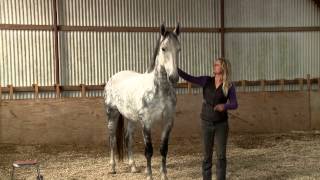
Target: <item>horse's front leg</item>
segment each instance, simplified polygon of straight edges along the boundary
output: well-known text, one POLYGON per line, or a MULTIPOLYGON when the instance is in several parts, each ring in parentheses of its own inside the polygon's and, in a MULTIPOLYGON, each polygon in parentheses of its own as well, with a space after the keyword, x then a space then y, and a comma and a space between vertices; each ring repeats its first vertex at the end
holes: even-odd
POLYGON ((151 160, 153 153, 152 141, 151 136, 151 127, 149 126, 144 125, 143 128, 143 132, 145 147, 145 155, 147 162, 146 172, 147 176, 147 180, 152 180, 152 173, 151 160))
POLYGON ((173 118, 169 118, 164 120, 166 121, 166 122, 163 128, 163 129, 161 137, 161 142, 160 151, 162 158, 161 166, 160 170, 161 178, 163 180, 167 180, 167 173, 166 160, 168 149, 168 143, 171 130, 173 126, 173 118))

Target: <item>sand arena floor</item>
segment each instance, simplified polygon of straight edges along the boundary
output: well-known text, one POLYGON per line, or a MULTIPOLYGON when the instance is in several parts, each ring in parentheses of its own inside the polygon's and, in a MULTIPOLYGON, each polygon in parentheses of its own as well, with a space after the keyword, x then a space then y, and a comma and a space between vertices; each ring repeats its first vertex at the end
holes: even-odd
MULTIPOLYGON (((254 179, 258 180, 281 179, 294 179, 299 180, 320 179, 320 132, 314 131, 312 132, 297 132, 282 134, 265 135, 243 134, 230 134, 228 144, 227 156, 228 160, 228 179, 238 179, 245 180, 254 179)), ((42 145, 28 146, 23 146, 3 144, 0 145, 0 179, 10 179, 11 164, 14 160, 29 159, 38 159, 41 163, 41 171, 45 179, 107 179, 114 180, 135 179, 145 179, 144 169, 146 164, 143 151, 144 150, 143 143, 140 141, 141 137, 138 137, 134 147, 135 151, 136 163, 141 172, 133 174, 129 172, 129 167, 126 161, 117 164, 117 174, 112 175, 108 174, 109 166, 109 152, 107 148, 103 146, 91 147, 79 147, 75 145, 47 146, 42 145)), ((201 161, 202 157, 201 148, 201 141, 200 137, 191 138, 171 139, 169 144, 168 163, 168 178, 185 180, 188 179, 201 179, 201 161)), ((159 142, 154 140, 154 155, 152 161, 154 179, 160 179, 159 169, 161 157, 159 151, 159 142)), ((17 179, 35 180, 35 169, 17 169, 17 179)), ((214 174, 215 168, 212 169, 214 174)))

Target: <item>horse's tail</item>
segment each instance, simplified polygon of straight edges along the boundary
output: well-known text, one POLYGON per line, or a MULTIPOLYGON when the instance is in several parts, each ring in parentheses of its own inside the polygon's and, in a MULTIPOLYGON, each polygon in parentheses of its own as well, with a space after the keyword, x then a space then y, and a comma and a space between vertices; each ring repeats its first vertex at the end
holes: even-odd
POLYGON ((116 135, 116 141, 118 157, 119 161, 123 161, 124 155, 124 118, 120 113, 117 126, 116 135))

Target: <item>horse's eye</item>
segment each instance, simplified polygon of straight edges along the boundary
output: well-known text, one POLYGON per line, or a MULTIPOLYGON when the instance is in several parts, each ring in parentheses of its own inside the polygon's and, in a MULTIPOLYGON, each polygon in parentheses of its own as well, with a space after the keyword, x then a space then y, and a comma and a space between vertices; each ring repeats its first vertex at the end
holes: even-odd
POLYGON ((162 52, 163 50, 165 53, 166 49, 167 48, 162 48, 162 52))

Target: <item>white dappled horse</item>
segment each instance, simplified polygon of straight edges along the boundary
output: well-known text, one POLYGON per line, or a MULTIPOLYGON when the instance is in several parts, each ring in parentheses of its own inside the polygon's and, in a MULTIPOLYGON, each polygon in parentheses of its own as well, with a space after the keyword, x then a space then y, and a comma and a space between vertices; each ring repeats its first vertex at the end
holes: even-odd
POLYGON ((179 25, 171 32, 165 30, 165 26, 161 24, 160 31, 160 36, 157 43, 151 63, 147 72, 143 74, 131 71, 122 71, 112 76, 105 86, 104 94, 105 100, 105 105, 108 123, 110 150, 110 157, 111 173, 115 173, 115 147, 117 149, 119 160, 123 160, 123 143, 127 147, 129 163, 132 172, 137 172, 132 150, 132 134, 136 123, 142 124, 145 147, 145 155, 147 162, 146 172, 147 174, 147 179, 152 179, 151 158, 153 154, 153 150, 151 138, 151 130, 152 124, 156 121, 163 121, 164 126, 162 131, 160 152, 162 156, 162 161, 160 170, 161 175, 161 179, 167 179, 166 158, 168 150, 168 141, 171 130, 173 126, 176 106, 176 95, 174 86, 178 81, 179 77, 177 71, 177 65, 178 55, 180 51, 180 43, 178 39, 180 30, 179 25), (124 119, 127 119, 128 124, 124 138, 124 119))

